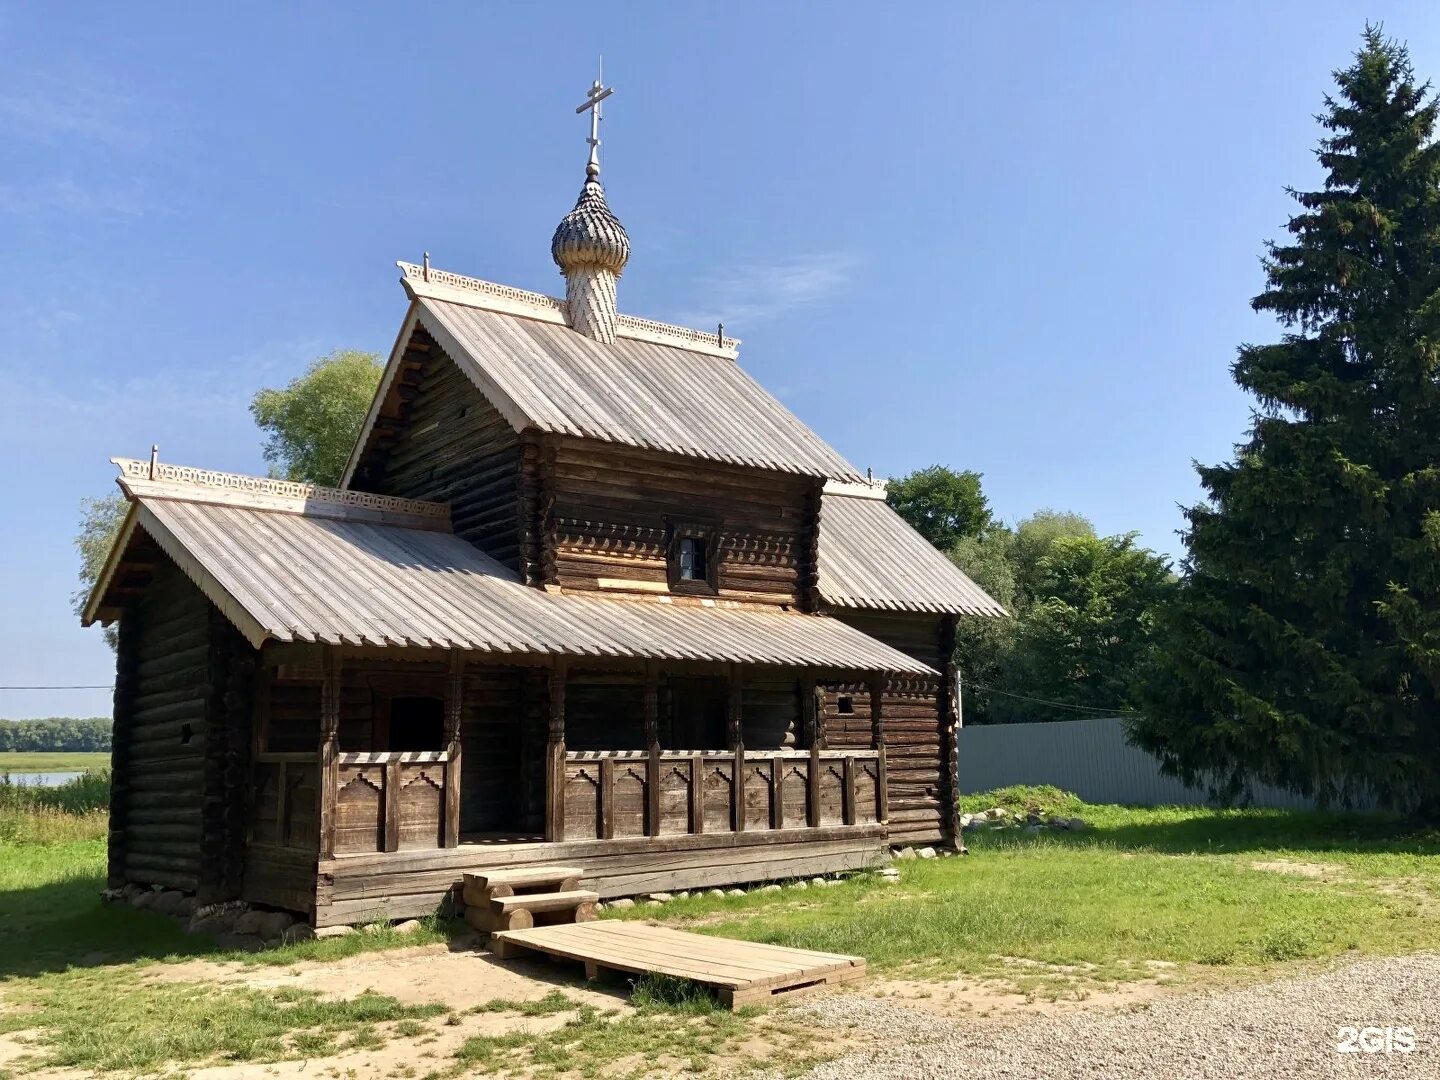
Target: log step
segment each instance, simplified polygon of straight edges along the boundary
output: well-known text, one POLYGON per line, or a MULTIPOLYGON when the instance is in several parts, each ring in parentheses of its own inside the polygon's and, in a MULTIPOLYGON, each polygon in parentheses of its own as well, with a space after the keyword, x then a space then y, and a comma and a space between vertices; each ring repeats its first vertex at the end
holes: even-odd
POLYGON ((503 915, 522 908, 531 912, 545 912, 577 909, 582 905, 596 903, 599 898, 598 893, 585 890, 570 890, 561 892, 547 893, 537 893, 505 897, 493 897, 490 902, 492 910, 503 915))
MULTIPOLYGON (((584 872, 582 868, 559 866, 540 866, 490 870, 464 874, 464 885, 473 886, 478 890, 495 892, 497 885, 511 890, 546 886, 567 892, 565 883, 572 880, 578 883, 584 872)), ((509 895, 504 892, 496 892, 495 895, 509 895)), ((571 890, 578 886, 570 885, 571 890)))

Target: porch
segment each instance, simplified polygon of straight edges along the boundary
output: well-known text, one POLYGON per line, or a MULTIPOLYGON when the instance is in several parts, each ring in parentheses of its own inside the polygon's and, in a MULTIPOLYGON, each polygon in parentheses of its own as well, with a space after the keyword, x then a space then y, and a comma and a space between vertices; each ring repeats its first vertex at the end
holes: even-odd
POLYGON ((428 913, 445 900, 467 870, 577 861, 603 897, 830 873, 875 864, 885 856, 889 808, 879 674, 836 669, 779 670, 735 664, 613 665, 600 672, 551 657, 545 666, 474 662, 463 654, 398 664, 395 657, 346 656, 333 647, 320 653, 318 671, 287 654, 273 662, 251 767, 253 799, 245 881, 246 899, 311 913, 317 926, 428 913), (826 746, 823 716, 825 679, 868 687, 872 738, 866 748, 826 746), (432 702, 438 749, 386 749, 425 728, 401 732, 401 711, 432 702), (318 727, 318 751, 289 750, 295 736, 318 727), (314 687, 320 723, 310 722, 304 687, 314 687))

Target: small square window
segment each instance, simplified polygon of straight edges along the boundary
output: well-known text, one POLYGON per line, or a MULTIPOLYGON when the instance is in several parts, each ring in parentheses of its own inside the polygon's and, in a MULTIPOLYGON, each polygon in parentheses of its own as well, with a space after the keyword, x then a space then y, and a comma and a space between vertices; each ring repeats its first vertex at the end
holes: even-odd
POLYGON ((847 695, 841 696, 837 699, 837 713, 844 715, 849 715, 854 713, 854 708, 853 697, 847 695))

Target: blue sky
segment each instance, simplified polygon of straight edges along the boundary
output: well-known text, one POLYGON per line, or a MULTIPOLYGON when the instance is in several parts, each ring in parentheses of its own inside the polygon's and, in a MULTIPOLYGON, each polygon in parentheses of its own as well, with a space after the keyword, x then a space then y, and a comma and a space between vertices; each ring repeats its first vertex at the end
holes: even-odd
MULTIPOLYGON (((601 51, 616 92, 605 119, 605 184, 634 246, 619 292, 622 311, 709 327, 719 317, 743 342, 741 363, 855 463, 889 476, 937 462, 981 471, 996 512, 1012 521, 1044 506, 1083 511, 1105 532, 1140 531, 1144 544, 1177 555, 1178 505, 1199 497, 1191 462, 1224 459, 1247 425, 1248 405, 1227 376, 1236 345, 1276 334, 1246 303, 1261 286, 1261 241, 1278 235, 1291 208, 1282 188, 1314 183, 1315 115, 1333 69, 1347 63, 1367 17, 1409 42, 1420 72, 1440 76, 1440 24, 1433 3, 1304 3, 917 5, 711 3, 214 5, 0 4, 0 341, 0 497, 0 685, 109 682, 113 662, 97 631, 82 631, 70 613, 78 500, 114 490, 110 455, 142 456, 158 441, 164 460, 249 472, 264 470, 246 402, 258 387, 285 383, 311 358, 340 346, 388 351, 405 307, 393 262, 430 250, 436 266, 541 291, 560 291, 547 240, 583 180, 584 122, 574 115, 601 51)), ((107 692, 0 693, 0 716, 108 713, 107 692)))

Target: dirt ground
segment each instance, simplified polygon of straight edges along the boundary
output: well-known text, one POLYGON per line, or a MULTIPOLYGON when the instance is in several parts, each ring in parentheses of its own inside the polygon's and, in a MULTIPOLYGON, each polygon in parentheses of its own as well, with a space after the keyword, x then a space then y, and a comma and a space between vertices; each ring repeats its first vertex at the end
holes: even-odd
MULTIPOLYGON (((141 974, 141 979, 252 988, 297 988, 340 1000, 370 991, 410 1004, 442 1003, 455 1011, 452 1022, 430 1021, 420 1036, 387 1035, 385 1045, 316 1058, 260 1065, 252 1063, 185 1069, 192 1080, 245 1080, 252 1077, 393 1080, 398 1077, 420 1077, 449 1065, 457 1048, 472 1035, 544 1034, 559 1028, 577 1014, 573 1011, 529 1018, 512 1012, 468 1012, 472 1008, 500 999, 517 1002, 537 1001, 558 988, 575 1002, 624 1015, 632 1013, 625 982, 586 983, 579 966, 542 960, 497 962, 489 953, 438 944, 356 956, 333 962, 303 962, 281 968, 198 960, 152 967, 141 974)), ((843 994, 947 1017, 1012 1021, 1024 1013, 1053 1017, 1082 1010, 1090 1013, 1137 1007, 1168 994, 1166 965, 1157 964, 1146 977, 1101 987, 1086 981, 1084 970, 1031 972, 1027 962, 1016 960, 1018 973, 1073 978, 1075 991, 1053 998, 1022 994, 1000 980, 959 977, 946 980, 873 977, 843 994)), ((753 1033, 727 1058, 710 1060, 714 1075, 734 1075, 729 1066, 784 1054, 784 1028, 792 1007, 783 1005, 750 1022, 753 1033)), ((827 1050, 852 1054, 877 1041, 875 1033, 838 1027, 823 1034, 827 1050)), ((21 1038, 0 1037, 0 1070, 27 1050, 21 1038)), ((69 1070, 48 1070, 31 1074, 44 1080, 76 1080, 91 1074, 69 1070)), ((808 1006, 814 998, 800 998, 795 1005, 808 1006)))

